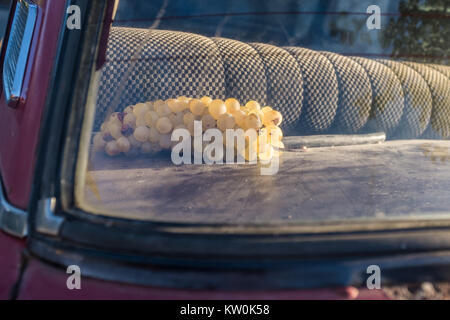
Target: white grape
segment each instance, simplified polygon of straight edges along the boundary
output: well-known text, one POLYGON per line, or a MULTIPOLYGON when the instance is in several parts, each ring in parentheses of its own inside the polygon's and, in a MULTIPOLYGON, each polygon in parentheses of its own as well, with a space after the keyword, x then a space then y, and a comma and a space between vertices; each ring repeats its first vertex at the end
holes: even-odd
POLYGON ((186 110, 189 110, 189 102, 190 100, 186 101, 179 101, 178 106, 178 111, 176 112, 182 112, 186 110))
POLYGON ((203 115, 211 115, 209 111, 209 107, 208 107, 204 109, 203 115))
POLYGON ((171 111, 172 112, 174 113, 179 111, 179 101, 176 99, 168 99, 167 98, 166 103, 171 111))
POLYGON ((282 121, 282 117, 281 113, 275 110, 271 110, 264 113, 263 120, 263 124, 266 126, 272 126, 270 125, 278 126, 280 125, 282 121))
POLYGON ((129 106, 128 106, 124 109, 124 113, 129 114, 129 113, 133 113, 133 109, 135 108, 131 105, 129 106))
POLYGON ((238 110, 233 114, 235 119, 236 124, 240 127, 243 128, 245 127, 245 119, 247 115, 246 115, 245 111, 241 110, 238 110))
POLYGON ((159 118, 159 116, 157 112, 155 111, 150 111, 146 113, 144 117, 146 125, 150 127, 152 127, 156 126, 156 123, 159 118))
POLYGON ((122 122, 120 120, 116 119, 112 119, 110 120, 106 123, 107 131, 108 133, 110 129, 111 131, 111 128, 115 126, 118 127, 122 127, 122 122))
POLYGON ((201 119, 202 123, 202 127, 203 131, 205 131, 209 129, 217 127, 216 126, 216 121, 211 115, 207 114, 205 115, 203 115, 201 119))
POLYGON ((230 114, 226 113, 226 114, 221 115, 217 121, 217 126, 220 130, 224 131, 227 129, 233 129, 235 125, 235 121, 234 117, 230 114))
POLYGON ((264 114, 268 112, 273 110, 270 106, 266 106, 261 109, 261 110, 264 114))
POLYGON ((108 125, 108 123, 107 122, 103 122, 101 125, 100 129, 101 133, 107 133, 108 125))
POLYGON ((205 96, 201 98, 200 101, 201 101, 207 106, 209 106, 213 100, 213 99, 207 96, 205 96))
POLYGON ((110 115, 109 120, 111 122, 118 120, 116 121, 121 122, 120 117, 120 113, 118 112, 114 112, 110 115))
POLYGON ((108 126, 108 130, 110 134, 113 138, 117 140, 118 139, 123 136, 121 131, 122 127, 116 124, 113 124, 108 126))
POLYGON ((169 115, 169 118, 171 122, 173 127, 175 127, 180 124, 184 124, 183 118, 184 114, 182 112, 178 112, 176 113, 171 113, 173 114, 169 115))
POLYGON ((156 124, 156 129, 162 134, 166 134, 170 132, 172 130, 173 126, 169 118, 165 117, 160 117, 162 118, 159 118, 156 124))
POLYGON ((103 138, 103 134, 102 133, 98 133, 94 136, 93 141, 93 146, 95 151, 103 150, 106 145, 106 143, 103 138))
POLYGON ((120 152, 120 150, 118 148, 117 143, 114 139, 113 141, 108 142, 105 147, 105 152, 110 156, 114 156, 119 154, 120 152))
POLYGON ((135 139, 139 141, 140 142, 144 142, 148 140, 150 133, 150 129, 145 126, 140 126, 135 129, 134 134, 135 139))
POLYGON ((153 104, 153 102, 149 101, 145 103, 147 106, 147 110, 150 111, 154 111, 153 104))
POLYGON ((155 105, 155 110, 159 116, 160 117, 166 117, 170 115, 171 111, 171 110, 167 104, 166 103, 162 103, 162 104, 155 105))
POLYGON ((142 115, 136 118, 135 128, 136 127, 146 126, 146 123, 145 116, 142 116, 142 115))
POLYGON ((195 115, 190 112, 188 112, 184 114, 183 119, 183 123, 187 126, 195 121, 195 115))
POLYGON ((137 103, 133 108, 133 112, 137 119, 138 118, 141 116, 144 116, 149 110, 147 105, 144 103, 137 103))
POLYGON ((230 98, 225 101, 225 104, 227 108, 227 112, 231 114, 232 114, 240 109, 240 104, 238 100, 233 98, 230 98))
POLYGON ((250 101, 246 103, 245 107, 250 111, 260 111, 261 109, 261 107, 259 103, 255 101, 250 101))
POLYGON ((182 96, 178 97, 179 104, 178 107, 179 111, 177 112, 179 112, 190 109, 189 108, 189 103, 192 99, 185 96, 182 96))
POLYGON ((134 136, 135 135, 131 135, 126 138, 129 140, 129 141, 132 148, 139 148, 141 146, 142 142, 138 141, 134 136))
POLYGON ((149 141, 154 143, 158 143, 160 138, 160 134, 157 129, 152 127, 151 129, 150 127, 149 140, 149 141))
POLYGON ((199 116, 203 115, 203 113, 205 109, 207 106, 202 101, 197 99, 194 99, 190 101, 189 106, 190 110, 194 115, 199 116))
POLYGON ((227 109, 224 102, 222 100, 218 99, 212 101, 209 107, 209 112, 213 118, 217 120, 221 115, 226 113, 227 111, 227 109))
POLYGON ((178 101, 183 102, 188 104, 190 100, 191 99, 185 96, 179 96, 177 99, 178 101))
POLYGON ((244 127, 246 130, 249 129, 253 129, 257 130, 261 128, 262 127, 262 123, 261 120, 257 114, 252 113, 252 114, 247 115, 244 120, 244 127))
POLYGON ((153 109, 156 111, 158 107, 166 103, 165 102, 165 101, 158 99, 160 100, 156 100, 153 104, 153 109))
POLYGON ((133 113, 128 113, 124 116, 123 123, 123 124, 128 126, 134 129, 136 126, 136 118, 133 113))
POLYGON ((128 139, 127 138, 122 136, 122 137, 117 140, 117 147, 121 152, 125 153, 129 152, 131 145, 128 139))
POLYGON ((280 141, 283 137, 283 133, 281 129, 279 127, 272 125, 267 127, 266 127, 270 140, 272 143, 276 143, 280 141))

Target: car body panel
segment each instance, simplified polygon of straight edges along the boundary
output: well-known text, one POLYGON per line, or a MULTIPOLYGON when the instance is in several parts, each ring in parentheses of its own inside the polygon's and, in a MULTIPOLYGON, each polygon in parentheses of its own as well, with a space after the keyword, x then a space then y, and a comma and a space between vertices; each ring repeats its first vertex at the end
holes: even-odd
POLYGON ((26 96, 25 101, 20 101, 15 109, 6 105, 5 95, 2 90, 0 101, 0 151, 0 170, 5 190, 5 195, 11 204, 22 209, 26 209, 28 204, 33 176, 36 148, 38 144, 40 122, 46 99, 48 86, 57 51, 59 34, 54 30, 59 30, 64 16, 65 1, 56 1, 40 0, 35 2, 39 5, 37 23, 34 31, 30 55, 28 61, 23 89, 26 96))
POLYGON ((306 299, 329 300, 361 299, 376 300, 388 299, 387 295, 381 290, 358 289, 350 287, 307 290, 272 291, 225 291, 203 290, 189 290, 148 287, 117 283, 88 278, 84 278, 81 269, 81 289, 68 290, 66 283, 69 276, 65 271, 45 263, 35 258, 31 258, 27 263, 27 267, 22 279, 17 298, 23 299, 118 299, 185 300, 242 300, 246 299, 257 300, 299 300, 306 299))
POLYGON ((19 279, 20 272, 21 268, 21 256, 23 251, 25 247, 25 240, 20 240, 11 236, 7 235, 0 231, 0 292, 0 299, 8 299, 11 297, 12 291, 16 283, 19 279))

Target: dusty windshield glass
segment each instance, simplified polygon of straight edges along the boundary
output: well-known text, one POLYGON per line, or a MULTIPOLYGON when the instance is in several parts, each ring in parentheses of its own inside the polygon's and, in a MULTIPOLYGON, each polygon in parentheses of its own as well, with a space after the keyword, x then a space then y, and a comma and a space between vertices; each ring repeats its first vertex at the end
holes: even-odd
POLYGON ((198 223, 288 223, 400 219, 410 220, 450 218, 450 142, 450 69, 449 65, 450 5, 444 0, 320 1, 236 1, 208 2, 197 0, 132 1, 120 0, 109 35, 106 62, 92 85, 96 99, 88 104, 91 116, 84 123, 85 139, 82 144, 77 171, 76 202, 79 207, 92 213, 132 219, 198 223))

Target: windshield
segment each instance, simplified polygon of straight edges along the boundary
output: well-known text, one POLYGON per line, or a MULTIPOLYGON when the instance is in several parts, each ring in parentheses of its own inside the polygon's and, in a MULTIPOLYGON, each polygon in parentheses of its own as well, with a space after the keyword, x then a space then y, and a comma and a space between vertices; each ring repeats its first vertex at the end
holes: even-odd
POLYGON ((450 217, 450 142, 450 69, 449 65, 450 5, 444 0, 325 1, 321 0, 299 1, 238 1, 208 2, 197 0, 119 1, 109 36, 106 61, 92 85, 96 99, 88 104, 88 115, 84 124, 85 139, 82 144, 77 170, 76 201, 78 207, 95 214, 132 219, 189 223, 218 223, 241 224, 332 222, 438 219, 450 217))

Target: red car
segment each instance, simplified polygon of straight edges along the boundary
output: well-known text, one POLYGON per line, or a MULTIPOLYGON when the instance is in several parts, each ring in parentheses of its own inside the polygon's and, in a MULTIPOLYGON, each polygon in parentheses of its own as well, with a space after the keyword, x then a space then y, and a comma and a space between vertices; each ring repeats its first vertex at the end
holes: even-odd
POLYGON ((217 2, 165 0, 154 1, 108 0, 15 0, 2 2, 5 35, 1 49, 0 146, 0 299, 396 299, 448 299, 450 178, 450 86, 448 8, 435 1, 286 1, 275 4, 271 1, 227 1, 217 2))

